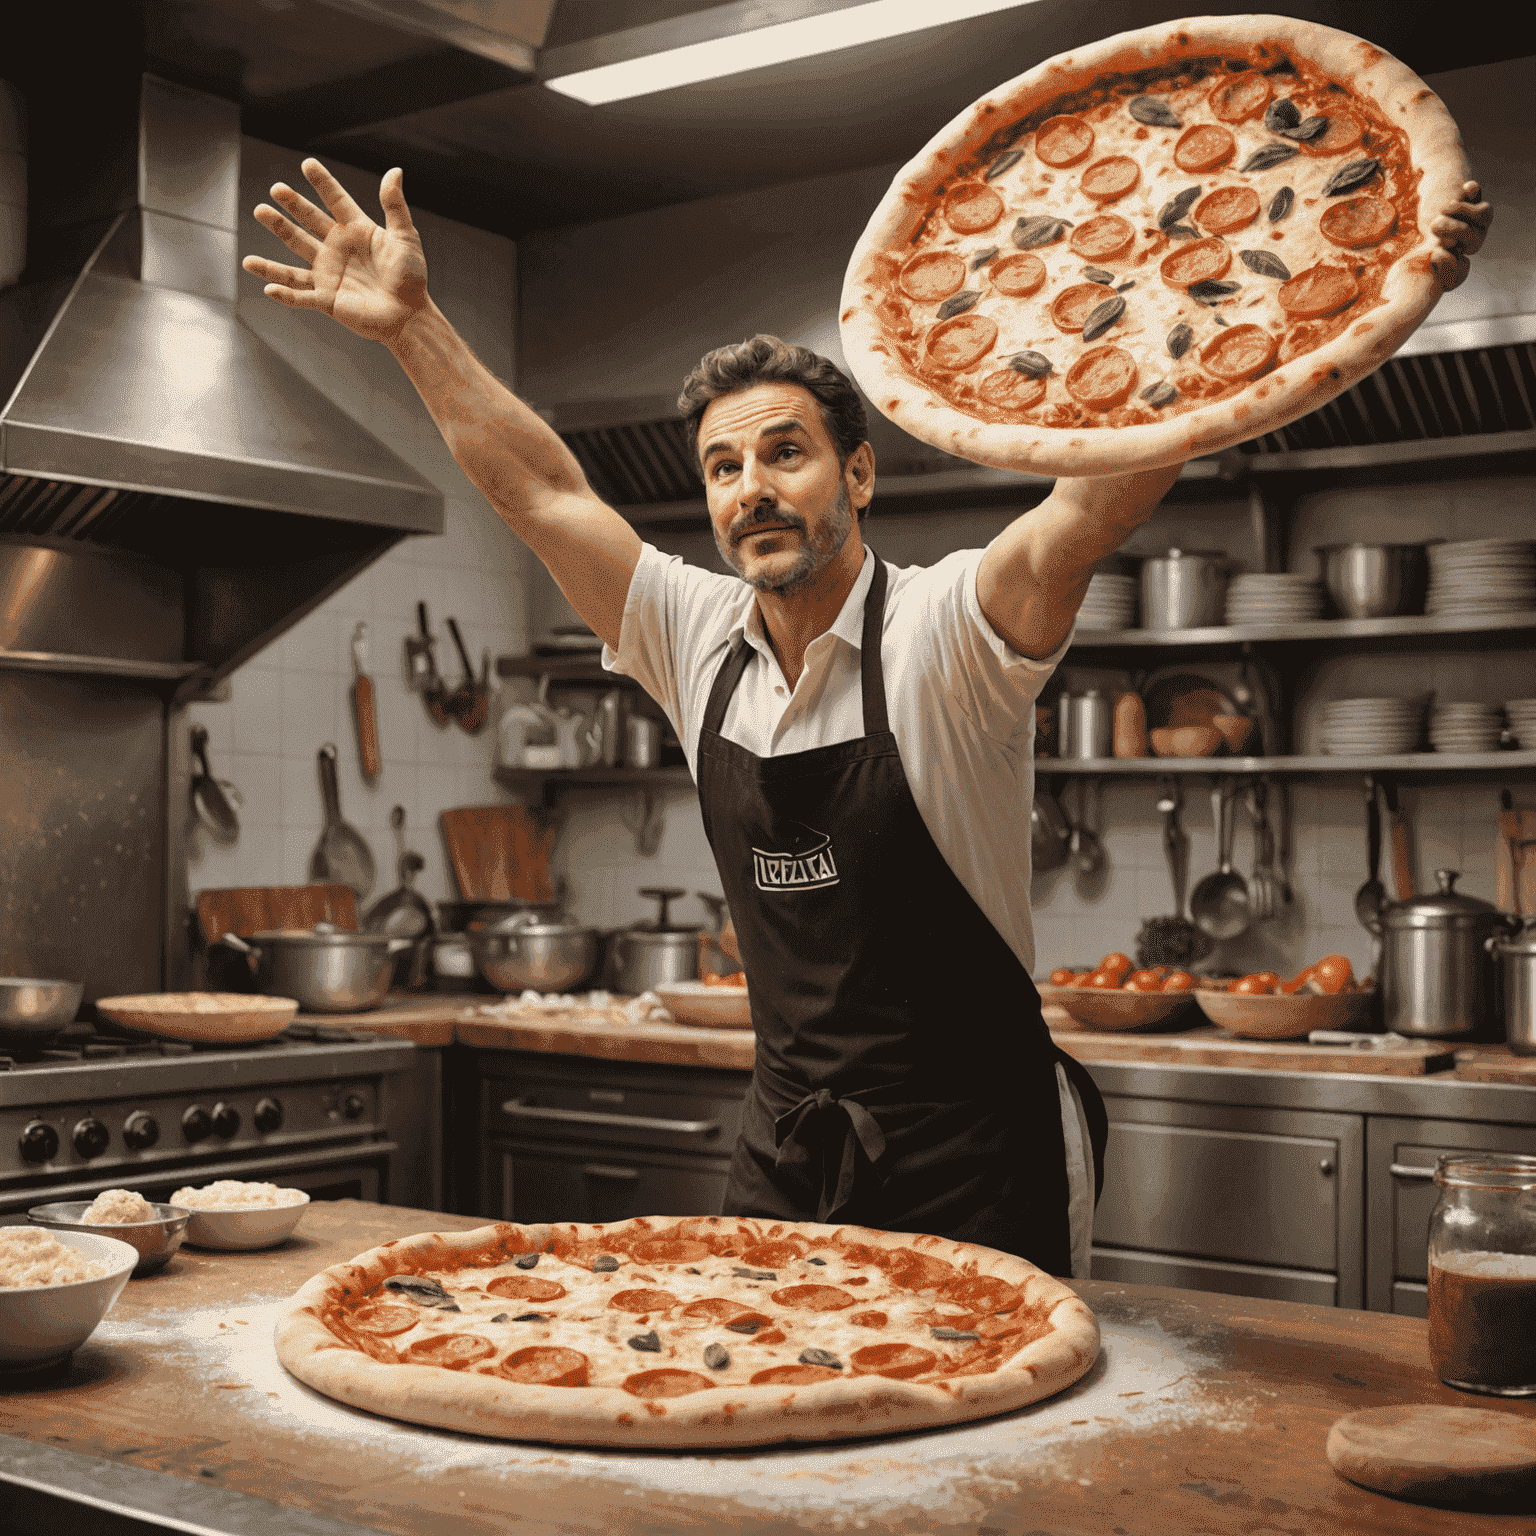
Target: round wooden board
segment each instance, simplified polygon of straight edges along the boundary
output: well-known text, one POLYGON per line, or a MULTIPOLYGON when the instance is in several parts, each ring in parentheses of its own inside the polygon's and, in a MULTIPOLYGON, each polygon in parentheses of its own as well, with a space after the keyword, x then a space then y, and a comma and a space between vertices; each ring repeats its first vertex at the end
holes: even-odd
POLYGON ((1364 1487, 1410 1500, 1445 1503, 1471 1498, 1495 1498, 1536 1488, 1536 1419, 1506 1411, 1421 1404, 1366 1409, 1344 1416, 1332 1425, 1326 1443, 1326 1455, 1336 1473, 1364 1487))

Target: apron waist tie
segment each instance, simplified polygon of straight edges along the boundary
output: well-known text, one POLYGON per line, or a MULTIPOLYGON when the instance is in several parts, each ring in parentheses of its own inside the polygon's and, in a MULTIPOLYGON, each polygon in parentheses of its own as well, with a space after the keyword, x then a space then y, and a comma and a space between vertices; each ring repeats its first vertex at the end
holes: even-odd
POLYGON ((837 1098, 823 1088, 801 1100, 775 1121, 776 1167, 803 1168, 815 1158, 821 1163, 821 1182, 816 1220, 823 1223, 847 1205, 853 1196, 857 1170, 857 1152, 860 1147, 872 1165, 878 1164, 886 1148, 885 1137, 870 1112, 853 1098, 837 1098), (823 1152, 838 1140, 842 1143, 835 1189, 828 1190, 828 1159, 823 1152))

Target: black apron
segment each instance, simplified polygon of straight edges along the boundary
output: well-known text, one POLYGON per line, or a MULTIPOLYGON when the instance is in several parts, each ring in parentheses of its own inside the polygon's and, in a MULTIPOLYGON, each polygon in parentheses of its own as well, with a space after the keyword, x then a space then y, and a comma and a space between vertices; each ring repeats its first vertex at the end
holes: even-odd
POLYGON ((1088 1071, 1052 1043, 1032 978, 947 865, 916 808, 888 721, 881 652, 887 569, 877 556, 864 610, 861 659, 864 736, 841 743, 777 757, 759 757, 720 735, 728 703, 755 652, 744 640, 724 659, 713 684, 699 740, 696 776, 704 819, 749 980, 757 1059, 722 1213, 931 1233, 1020 1255, 1054 1275, 1071 1275, 1069 1193, 1056 1063, 1060 1061, 1081 1098, 1094 1157, 1095 1196, 1101 1186, 1108 1115, 1088 1071))

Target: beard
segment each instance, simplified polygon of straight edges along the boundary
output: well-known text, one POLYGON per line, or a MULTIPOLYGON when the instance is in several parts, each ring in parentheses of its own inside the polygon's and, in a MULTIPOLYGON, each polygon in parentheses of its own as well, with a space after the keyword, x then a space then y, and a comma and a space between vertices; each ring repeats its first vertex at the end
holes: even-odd
POLYGON ((838 502, 832 515, 814 537, 809 534, 806 521, 797 515, 763 507, 744 516, 731 526, 726 537, 715 534, 717 547, 723 560, 757 591, 789 595, 832 561, 843 547, 853 528, 855 520, 846 484, 840 487, 838 502), (788 570, 775 574, 746 575, 735 549, 758 526, 791 527, 802 535, 801 551, 788 570))

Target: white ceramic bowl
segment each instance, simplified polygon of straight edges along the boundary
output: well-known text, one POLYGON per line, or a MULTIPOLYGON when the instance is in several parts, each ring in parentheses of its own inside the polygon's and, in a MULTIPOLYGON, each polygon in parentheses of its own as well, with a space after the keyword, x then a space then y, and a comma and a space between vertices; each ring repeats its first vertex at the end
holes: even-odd
POLYGON ((1343 993, 1327 996, 1299 992, 1291 995, 1248 995, 1202 990, 1194 994, 1202 1010, 1215 1023, 1233 1034, 1254 1039, 1276 1039, 1301 1038, 1315 1030, 1346 1031, 1358 1028, 1368 1020, 1372 992, 1343 993))
POLYGON ((107 1260, 112 1265, 108 1273, 98 1278, 47 1286, 0 1289, 0 1380, 4 1373, 45 1368, 66 1360, 93 1332, 120 1295, 140 1257, 138 1250, 121 1240, 88 1233, 58 1230, 50 1234, 92 1262, 107 1260))
POLYGON ((116 1238, 137 1249, 140 1258, 133 1272, 134 1278, 144 1277, 164 1267, 182 1244, 189 1215, 186 1209, 163 1204, 153 1204, 155 1215, 151 1220, 134 1223, 83 1224, 80 1218, 92 1202, 75 1201, 51 1203, 31 1208, 27 1215, 33 1224, 54 1231, 69 1230, 116 1238))
POLYGON ((1193 999, 1193 992, 1129 992, 1118 989, 1095 989, 1080 987, 1037 984, 1042 1000, 1062 1006, 1071 1017, 1086 1029, 1104 1031, 1127 1031, 1162 1023, 1173 1017, 1193 999))
POLYGON ((234 1207, 201 1209, 186 1206, 191 1212, 185 1235, 186 1242, 195 1246, 223 1250, 242 1251, 270 1248, 284 1241, 296 1228, 309 1201, 308 1193, 293 1191, 303 1196, 296 1204, 268 1207, 234 1207))
POLYGON ((709 1027, 750 1028, 752 1021, 747 987, 706 986, 700 981, 674 983, 653 988, 657 996, 676 1022, 709 1027))

